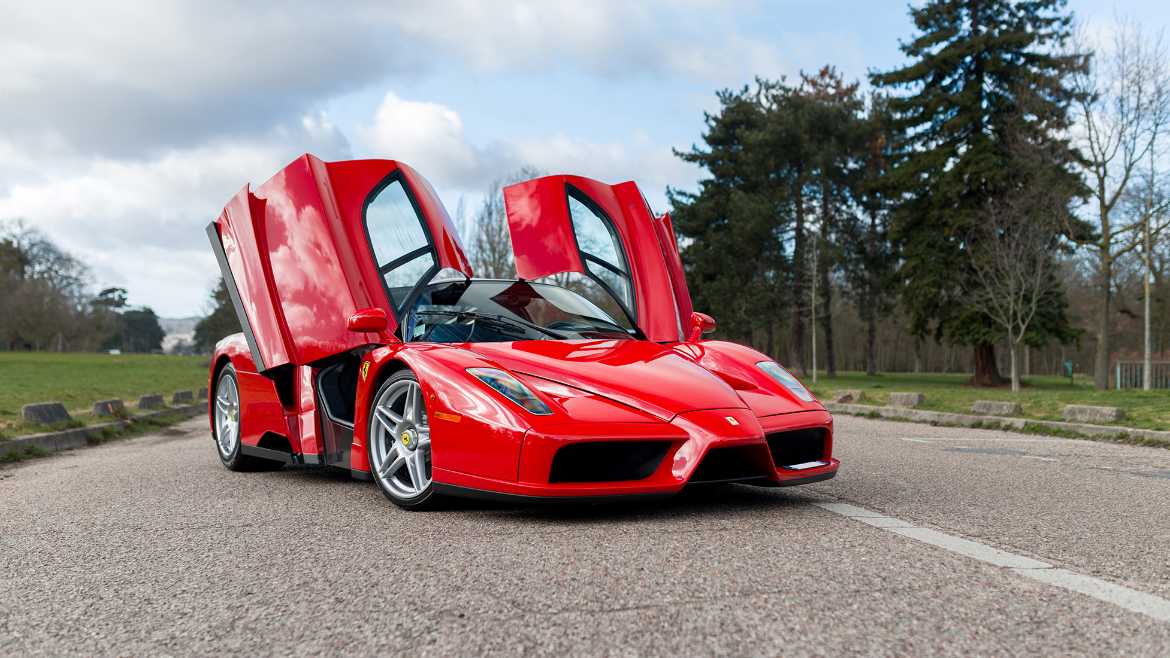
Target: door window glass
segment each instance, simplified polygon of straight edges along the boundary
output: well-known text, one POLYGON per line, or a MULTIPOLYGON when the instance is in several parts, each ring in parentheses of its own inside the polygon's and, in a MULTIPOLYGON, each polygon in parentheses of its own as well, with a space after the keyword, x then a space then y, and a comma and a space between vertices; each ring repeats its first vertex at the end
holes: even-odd
POLYGON ((385 273, 383 277, 387 289, 391 297, 391 302, 395 308, 400 308, 412 289, 427 273, 434 266, 434 260, 431 252, 424 252, 419 256, 385 273))
POLYGON ((401 180, 395 180, 385 187, 369 205, 366 210, 366 224, 371 244, 379 269, 427 245, 427 239, 422 226, 422 219, 416 212, 404 188, 401 180))
POLYGON ((631 280, 620 239, 614 228, 588 206, 570 194, 568 200, 571 219, 576 240, 584 258, 584 263, 589 272, 606 284, 618 297, 624 306, 632 312, 634 308, 631 280))

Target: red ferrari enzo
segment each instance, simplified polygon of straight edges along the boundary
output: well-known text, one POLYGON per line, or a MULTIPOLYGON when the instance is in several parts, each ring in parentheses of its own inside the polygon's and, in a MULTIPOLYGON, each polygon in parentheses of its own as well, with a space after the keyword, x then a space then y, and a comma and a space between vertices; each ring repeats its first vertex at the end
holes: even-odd
POLYGON ((384 159, 327 163, 305 154, 253 192, 245 186, 206 229, 244 331, 218 343, 210 367, 210 424, 220 459, 232 471, 278 468, 283 464, 329 464, 349 469, 355 479, 374 480, 392 503, 418 510, 447 495, 524 502, 597 502, 667 498, 689 484, 734 482, 762 486, 793 486, 832 478, 840 465, 832 454, 832 417, 799 381, 762 353, 735 343, 700 340, 716 324, 692 307, 669 215, 655 216, 634 182, 611 186, 576 176, 545 177, 504 188, 517 280, 476 279, 450 217, 427 180, 405 164, 384 159))

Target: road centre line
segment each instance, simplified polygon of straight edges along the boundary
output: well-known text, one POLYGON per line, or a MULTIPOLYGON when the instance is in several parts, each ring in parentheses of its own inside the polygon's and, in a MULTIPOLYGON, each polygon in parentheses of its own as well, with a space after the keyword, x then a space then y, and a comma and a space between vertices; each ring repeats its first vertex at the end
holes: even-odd
POLYGON ((1022 455, 1022 458, 1026 458, 1031 459, 1047 461, 1060 461, 1054 458, 1050 458, 1028 455, 1022 455))
POLYGON ((1170 601, 1162 598, 1087 575, 1055 567, 1051 564, 991 547, 981 543, 946 534, 932 529, 915 526, 908 522, 844 503, 818 503, 815 506, 873 526, 996 566, 1007 568, 1018 574, 1074 592, 1086 595, 1116 606, 1163 621, 1170 622, 1170 601))

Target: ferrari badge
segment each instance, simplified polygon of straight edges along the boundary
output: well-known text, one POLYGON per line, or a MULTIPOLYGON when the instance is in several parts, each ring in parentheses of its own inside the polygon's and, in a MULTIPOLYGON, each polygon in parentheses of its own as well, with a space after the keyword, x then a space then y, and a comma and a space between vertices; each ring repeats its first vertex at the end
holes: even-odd
POLYGON ((369 362, 367 361, 362 364, 360 371, 363 383, 367 379, 369 367, 369 362))
POLYGON ((738 421, 732 417, 728 416, 729 417, 725 417, 728 422, 733 425, 739 425, 738 421))

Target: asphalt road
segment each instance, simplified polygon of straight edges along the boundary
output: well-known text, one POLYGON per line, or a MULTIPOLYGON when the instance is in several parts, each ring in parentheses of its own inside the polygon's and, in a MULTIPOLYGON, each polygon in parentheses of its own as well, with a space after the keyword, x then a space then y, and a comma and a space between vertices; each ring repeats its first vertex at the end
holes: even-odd
POLYGON ((0 655, 361 655, 462 656, 485 655, 739 656, 810 655, 1170 655, 1170 622, 1157 618, 1170 595, 1170 477, 1170 450, 839 417, 836 453, 845 463, 837 479, 797 489, 763 489, 734 485, 698 489, 661 503, 545 510, 468 502, 440 512, 406 513, 392 506, 373 485, 324 468, 306 467, 256 474, 235 474, 220 467, 204 419, 194 419, 158 434, 10 466, 0 472, 0 655), (1106 588, 1105 600, 1038 579, 1054 575, 1106 588))

